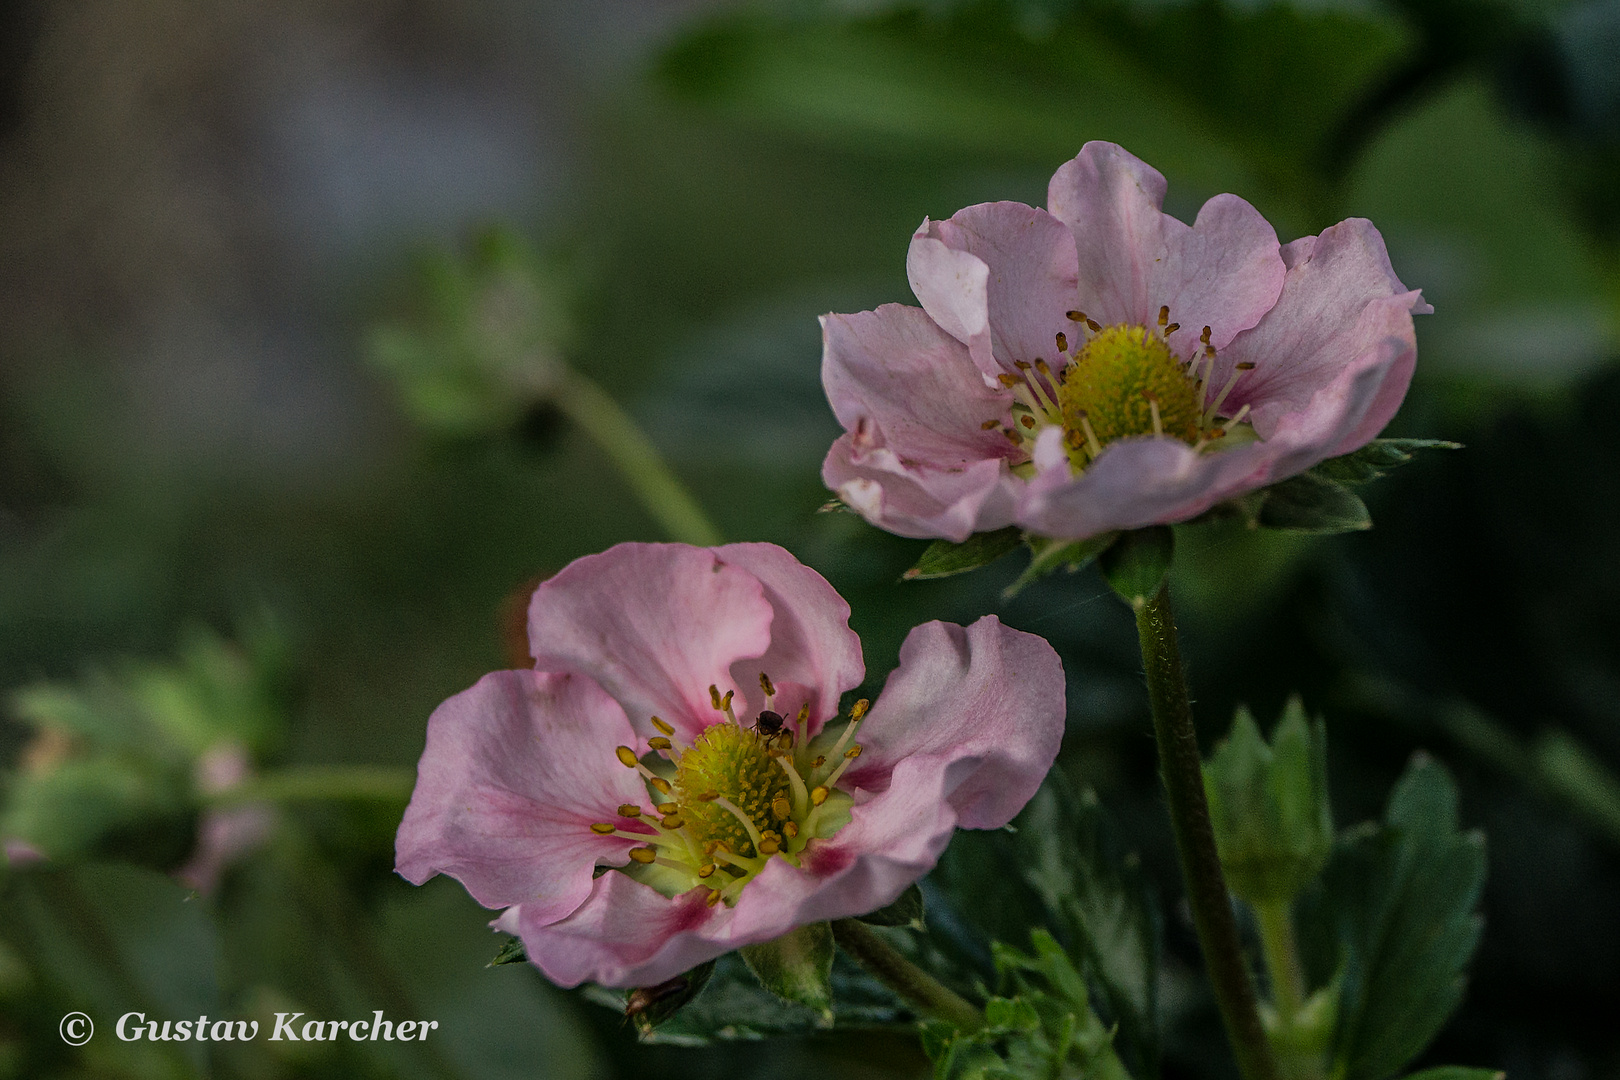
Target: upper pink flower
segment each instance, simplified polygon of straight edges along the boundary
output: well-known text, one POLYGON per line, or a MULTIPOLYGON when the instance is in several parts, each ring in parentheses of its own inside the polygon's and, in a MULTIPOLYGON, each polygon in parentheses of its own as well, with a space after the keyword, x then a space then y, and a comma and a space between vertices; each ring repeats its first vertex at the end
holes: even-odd
POLYGON ((839 718, 839 697, 865 678, 859 640, 847 623, 850 609, 824 579, 773 544, 738 544, 706 550, 677 544, 624 544, 572 564, 536 590, 528 613, 530 645, 538 670, 496 672, 441 705, 430 720, 416 788, 397 836, 397 870, 415 884, 441 872, 455 877, 485 906, 506 909, 495 925, 522 937, 529 958, 558 984, 651 985, 737 947, 771 940, 802 924, 863 914, 891 902, 933 866, 955 827, 994 828, 1009 822, 1034 792, 1056 757, 1065 715, 1062 665, 1047 642, 986 616, 967 628, 935 621, 912 630, 880 698, 839 718))
POLYGON ((1412 315, 1433 310, 1396 278, 1378 230, 1356 218, 1284 245, 1252 205, 1229 193, 1207 201, 1191 227, 1161 211, 1164 176, 1117 146, 1093 141, 1051 178, 1047 211, 1011 202, 972 205, 943 222, 924 221, 912 241, 906 269, 921 309, 894 304, 854 315, 824 315, 823 380, 834 411, 846 431, 828 453, 822 476, 847 504, 881 528, 904 535, 964 540, 972 533, 1015 524, 1038 535, 1071 538, 1187 520, 1228 499, 1281 480, 1368 443, 1390 420, 1406 393, 1416 356, 1412 315))

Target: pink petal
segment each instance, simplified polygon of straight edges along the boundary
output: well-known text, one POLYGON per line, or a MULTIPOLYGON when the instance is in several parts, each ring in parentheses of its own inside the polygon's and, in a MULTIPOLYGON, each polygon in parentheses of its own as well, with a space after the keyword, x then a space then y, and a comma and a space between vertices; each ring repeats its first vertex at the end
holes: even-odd
POLYGON ((987 387, 962 344, 940 329, 922 309, 891 304, 866 313, 822 316, 824 347, 822 378, 833 410, 842 425, 869 446, 886 446, 902 457, 943 469, 1010 455, 1014 450, 998 432, 983 430, 984 421, 1009 422, 1010 394, 987 387))
POLYGON ((733 665, 733 684, 749 705, 737 714, 747 719, 764 708, 764 697, 757 680, 761 672, 769 674, 775 685, 777 710, 792 716, 805 701, 811 705, 810 728, 812 732, 837 711, 840 695, 863 682, 865 671, 859 638, 849 626, 850 607, 825 578, 779 546, 763 543, 742 543, 713 549, 722 562, 744 569, 760 581, 773 611, 770 646, 763 656, 733 665))
MULTIPOLYGON (((1245 404, 1251 405, 1251 420, 1262 437, 1270 438, 1283 416, 1305 408, 1318 390, 1334 381, 1348 364, 1372 350, 1389 347, 1397 354, 1355 434, 1350 450, 1371 438, 1390 420, 1404 396, 1415 359, 1415 334, 1410 313, 1427 308, 1417 292, 1409 292, 1394 274, 1379 232, 1364 219, 1349 219, 1324 231, 1320 236, 1289 244, 1289 269, 1278 303, 1257 326, 1236 338, 1218 357, 1215 383, 1220 386, 1238 361, 1253 363, 1255 368, 1241 377, 1228 398, 1227 412, 1245 404)), ((1335 447, 1323 447, 1325 457, 1335 447)))
POLYGON ((941 537, 959 542, 975 532, 1000 528, 1011 523, 1017 484, 1000 459, 986 459, 958 469, 939 469, 919 464, 910 466, 886 446, 860 450, 856 436, 846 434, 834 442, 823 465, 823 481, 852 509, 874 525, 899 535, 922 538, 941 537))
POLYGON ((1277 300, 1285 271, 1275 231, 1253 207, 1235 195, 1220 195, 1206 202, 1192 227, 1160 211, 1167 184, 1161 174, 1114 144, 1092 142, 1056 172, 1049 186, 1049 210, 1072 229, 1079 251, 1078 304, 1087 315, 1104 324, 1155 324, 1162 304, 1183 328, 1171 341, 1181 356, 1196 348, 1200 327, 1211 325, 1213 344, 1219 349, 1239 332, 1255 325, 1277 300))
POLYGON ((943 792, 966 828, 992 828, 1007 823, 1032 796, 1056 758, 1065 724, 1065 687, 1061 661, 1045 639, 1006 627, 995 616, 985 616, 967 628, 937 621, 913 628, 901 648, 899 662, 857 735, 865 751, 845 779, 857 787, 884 789, 901 766, 948 776, 943 792))
POLYGON ((968 207, 944 222, 926 222, 914 237, 907 262, 909 283, 931 317, 972 351, 974 361, 987 377, 1016 372, 1015 361, 1056 360, 1055 334, 1076 330, 1065 314, 1075 306, 1078 267, 1075 242, 1066 225, 1044 211, 1014 202, 997 202, 968 207))
POLYGON ((614 748, 635 739, 623 711, 600 687, 582 675, 505 671, 490 674, 440 706, 430 719, 416 787, 396 838, 397 870, 416 885, 441 872, 458 879, 478 902, 492 908, 521 902, 535 918, 558 920, 579 906, 591 889, 593 869, 599 863, 622 864, 634 840, 593 834, 592 822, 615 821, 619 804, 646 805, 646 791, 637 774, 617 762, 614 748))
POLYGON ((537 588, 529 608, 529 645, 540 670, 582 671, 596 681, 623 707, 638 730, 650 735, 649 717, 659 715, 689 740, 717 717, 710 703, 709 685, 732 690, 730 670, 736 660, 763 655, 769 646, 773 611, 757 578, 740 568, 726 565, 710 550, 675 544, 622 544, 576 561, 537 588))
POLYGON ((1145 437, 1120 440, 1110 445, 1081 475, 1071 475, 1066 460, 1038 473, 1025 490, 1017 515, 1020 525, 1042 535, 1078 540, 1107 532, 1189 520, 1227 498, 1270 482, 1272 464, 1282 448, 1256 443, 1205 455, 1174 439, 1145 437))

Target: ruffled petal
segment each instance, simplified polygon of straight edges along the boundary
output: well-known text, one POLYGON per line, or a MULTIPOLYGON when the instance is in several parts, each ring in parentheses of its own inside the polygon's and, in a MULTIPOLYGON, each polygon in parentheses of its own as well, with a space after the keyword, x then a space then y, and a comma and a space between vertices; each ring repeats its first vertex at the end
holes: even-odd
POLYGON ((1075 242, 1066 225, 1044 211, 1014 201, 970 206, 942 222, 928 222, 916 233, 908 259, 908 277, 925 310, 950 332, 971 349, 974 361, 987 377, 1016 372, 1015 362, 1033 363, 1038 357, 1056 361, 1055 334, 1076 330, 1065 314, 1075 307, 1078 269, 1075 242))
POLYGON ((722 563, 712 551, 678 544, 626 544, 576 561, 537 588, 529 608, 530 649, 540 670, 580 671, 590 676, 618 701, 640 732, 653 734, 647 720, 657 714, 690 740, 714 719, 708 686, 731 683, 730 667, 742 658, 762 656, 770 645, 773 610, 760 582, 745 570, 722 563))
POLYGON ((594 867, 600 863, 623 864, 633 840, 592 833, 592 822, 615 821, 619 804, 646 805, 646 792, 638 775, 617 762, 613 748, 635 738, 622 709, 596 684, 581 675, 505 671, 493 673, 441 705, 430 718, 417 783, 396 838, 397 870, 416 885, 441 872, 458 879, 479 903, 495 908, 522 902, 538 918, 556 920, 575 910, 590 892, 594 867))
POLYGON ((1004 390, 988 388, 961 343, 939 328, 922 309, 889 303, 869 312, 822 316, 824 347, 822 381, 839 422, 865 446, 886 446, 904 458, 942 469, 961 467, 982 460, 1009 456, 1013 451, 1002 435, 983 428, 985 421, 1009 422, 1011 398, 1004 390))
POLYGON ((769 674, 777 689, 776 708, 791 716, 807 701, 811 707, 809 726, 812 733, 836 712, 841 694, 861 684, 865 671, 859 638, 849 626, 850 607, 825 578, 780 547, 764 543, 742 543, 713 549, 722 562, 744 569, 760 581, 773 611, 770 647, 763 656, 733 665, 733 685, 748 704, 745 715, 751 717, 764 707, 764 696, 756 677, 762 672, 769 674))
POLYGON ((1389 422, 1405 395, 1415 359, 1415 334, 1411 313, 1427 309, 1418 292, 1406 290, 1393 271, 1381 236, 1370 222, 1353 218, 1326 229, 1320 236, 1289 244, 1289 267, 1280 300, 1258 325, 1237 337, 1217 358, 1216 386, 1222 384, 1237 362, 1256 365, 1239 379, 1227 401, 1227 412, 1247 403, 1255 429, 1264 438, 1270 438, 1285 415, 1304 409, 1320 389, 1337 380, 1348 364, 1376 349, 1393 349, 1396 355, 1356 431, 1363 443, 1389 422))
POLYGON ((960 542, 975 532, 1000 528, 1011 523, 1016 497, 1015 483, 1002 460, 986 459, 955 470, 908 464, 886 446, 860 450, 858 436, 846 434, 834 442, 823 464, 823 481, 844 503, 872 524, 899 535, 922 538, 941 537, 960 542))
POLYGON ((1065 460, 1036 474, 1024 491, 1017 515, 1019 524, 1040 535, 1079 540, 1107 532, 1189 520, 1227 498, 1270 482, 1272 464, 1283 448, 1257 442, 1211 454, 1200 454, 1175 439, 1145 437, 1118 440, 1107 448, 1082 474, 1072 476, 1065 460))
POLYGON ((1032 796, 1056 758, 1065 724, 1065 687, 1061 661, 1043 638, 1006 627, 994 616, 985 616, 966 628, 936 621, 914 628, 902 646, 896 667, 857 736, 865 751, 845 777, 849 786, 885 790, 899 766, 946 772, 951 778, 943 793, 967 828, 992 828, 1007 823, 1032 796))
POLYGON ((1191 227, 1160 210, 1167 185, 1163 175, 1114 144, 1093 142, 1057 170, 1049 186, 1049 210, 1073 231, 1079 253, 1078 306, 1098 322, 1153 325, 1163 304, 1184 329, 1171 342, 1180 355, 1187 356, 1197 344, 1199 327, 1212 326, 1212 343, 1219 349, 1239 332, 1255 325, 1277 299, 1285 271, 1275 231, 1251 205, 1234 195, 1220 195, 1208 201, 1191 227))

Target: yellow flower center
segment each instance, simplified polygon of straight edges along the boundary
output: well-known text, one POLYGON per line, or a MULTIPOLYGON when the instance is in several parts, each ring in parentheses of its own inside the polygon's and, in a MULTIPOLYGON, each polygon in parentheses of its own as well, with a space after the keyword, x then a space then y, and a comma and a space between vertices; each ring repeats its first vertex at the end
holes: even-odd
POLYGON ((621 763, 640 772, 647 785, 650 807, 629 803, 618 807, 618 821, 592 823, 591 832, 637 840, 622 871, 671 897, 698 887, 706 888, 708 903, 734 903, 741 890, 776 856, 796 865, 809 842, 830 837, 849 820, 850 795, 835 786, 863 749, 852 741, 868 705, 857 701, 843 725, 828 725, 813 739, 805 739, 810 708, 803 704, 792 722, 774 711, 775 688, 767 676, 760 675, 768 706, 751 726, 739 721, 732 707, 735 692, 710 688, 713 707, 723 718, 703 729, 689 747, 679 744, 673 727, 656 716, 650 722, 661 734, 647 740, 648 755, 624 745, 615 751, 621 763))
POLYGON ((1210 395, 1217 350, 1210 344, 1211 327, 1204 327, 1199 346, 1189 361, 1178 358, 1168 341, 1181 327, 1169 321, 1169 307, 1161 307, 1157 326, 1117 324, 1104 327, 1077 310, 1066 313, 1077 326, 1072 351, 1068 334, 1056 334, 1057 359, 1051 365, 1043 358, 1015 362, 1019 375, 1003 374, 999 381, 1013 393, 1010 424, 994 418, 982 424, 987 431, 998 427, 1013 444, 1028 453, 1041 429, 1060 426, 1072 471, 1081 472, 1112 442, 1131 437, 1171 437, 1201 451, 1232 433, 1248 415, 1247 405, 1222 421, 1222 406, 1243 373, 1254 368, 1252 363, 1238 363, 1220 393, 1210 395))

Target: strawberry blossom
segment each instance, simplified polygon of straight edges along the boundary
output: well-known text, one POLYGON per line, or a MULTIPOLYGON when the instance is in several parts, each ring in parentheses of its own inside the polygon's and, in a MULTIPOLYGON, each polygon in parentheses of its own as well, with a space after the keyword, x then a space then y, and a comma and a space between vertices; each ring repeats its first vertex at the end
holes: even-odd
POLYGON ((455 877, 486 907, 506 909, 494 925, 522 937, 529 958, 558 984, 651 985, 737 947, 774 939, 803 924, 864 914, 891 902, 934 865, 955 827, 992 828, 1008 823, 1034 792, 1056 757, 1065 716, 1062 664, 1048 643, 985 616, 967 628, 935 621, 912 630, 879 699, 840 712, 840 697, 865 679, 859 640, 848 625, 849 608, 822 577, 773 544, 739 544, 709 549, 675 544, 624 544, 572 564, 535 590, 527 627, 536 670, 496 672, 442 704, 430 720, 416 788, 397 837, 397 870, 415 884, 441 872, 455 877))
POLYGON ((1370 442, 1393 416, 1409 384, 1416 356, 1412 315, 1432 310, 1396 278, 1378 230, 1354 218, 1285 245, 1253 206, 1229 193, 1208 200, 1191 226, 1161 212, 1164 176, 1113 144, 1092 142, 1051 178, 1047 211, 1007 201, 969 206, 946 221, 925 221, 913 237, 906 269, 920 308, 892 304, 854 315, 824 315, 823 380, 834 411, 846 430, 825 459, 823 478, 845 503, 881 528, 909 536, 964 540, 972 533, 1015 524, 1038 535, 1072 538, 1187 520, 1222 502, 1286 478, 1370 442))

